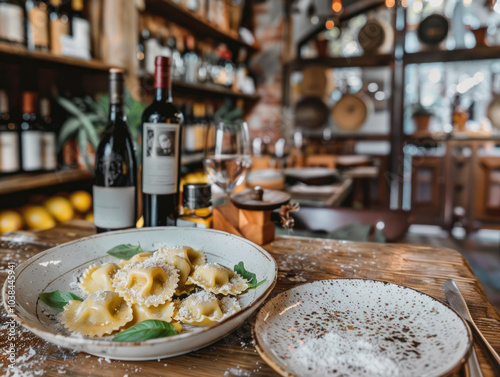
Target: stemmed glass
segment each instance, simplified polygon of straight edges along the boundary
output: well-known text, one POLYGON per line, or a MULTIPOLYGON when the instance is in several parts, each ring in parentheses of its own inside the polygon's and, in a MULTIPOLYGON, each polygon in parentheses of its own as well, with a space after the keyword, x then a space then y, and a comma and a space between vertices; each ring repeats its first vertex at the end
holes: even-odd
POLYGON ((209 126, 206 138, 204 161, 204 168, 211 182, 223 189, 226 195, 227 201, 234 188, 244 182, 246 175, 251 163, 250 141, 248 127, 245 122, 237 122, 229 123, 219 122, 218 124, 209 126))

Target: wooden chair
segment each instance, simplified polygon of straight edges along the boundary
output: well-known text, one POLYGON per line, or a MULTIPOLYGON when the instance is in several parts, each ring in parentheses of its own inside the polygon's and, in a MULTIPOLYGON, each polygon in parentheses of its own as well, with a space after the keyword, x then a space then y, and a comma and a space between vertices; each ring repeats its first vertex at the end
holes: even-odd
POLYGON ((295 221, 295 228, 310 231, 323 231, 329 233, 341 227, 355 223, 377 226, 383 232, 387 242, 394 242, 403 238, 412 222, 412 217, 410 212, 399 210, 360 210, 344 208, 323 208, 301 207, 300 211, 291 213, 295 221))

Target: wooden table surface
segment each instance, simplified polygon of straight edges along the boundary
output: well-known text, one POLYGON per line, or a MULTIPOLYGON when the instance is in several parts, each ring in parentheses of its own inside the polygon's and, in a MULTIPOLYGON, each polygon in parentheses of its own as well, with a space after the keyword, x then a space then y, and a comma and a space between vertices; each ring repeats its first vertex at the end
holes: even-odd
MULTIPOLYGON (((450 249, 410 245, 358 243, 318 239, 291 237, 280 237, 264 247, 275 257, 279 267, 279 277, 277 285, 270 297, 299 284, 320 279, 345 278, 362 278, 382 280, 415 288, 444 301, 445 297, 441 287, 444 281, 451 278, 455 279, 469 306, 472 316, 480 329, 495 349, 500 353, 500 314, 487 300, 484 290, 474 275, 469 265, 459 253, 450 249)), ((0 316, 0 370, 3 375, 51 375, 86 376, 90 375, 121 376, 143 375, 148 376, 276 376, 275 372, 262 360, 256 351, 251 338, 251 325, 247 323, 220 341, 199 351, 169 359, 141 362, 127 362, 108 360, 59 348, 42 340, 23 328, 17 327, 14 341, 16 362, 15 371, 6 372, 9 361, 6 349, 8 344, 8 317, 2 306, 0 316)), ((0 238, 0 282, 3 286, 9 263, 18 264, 39 252, 60 243, 95 233, 94 225, 81 221, 74 221, 50 230, 36 233, 18 232, 0 238)), ((482 350, 475 346, 485 377, 500 376, 500 371, 493 370, 482 350)))

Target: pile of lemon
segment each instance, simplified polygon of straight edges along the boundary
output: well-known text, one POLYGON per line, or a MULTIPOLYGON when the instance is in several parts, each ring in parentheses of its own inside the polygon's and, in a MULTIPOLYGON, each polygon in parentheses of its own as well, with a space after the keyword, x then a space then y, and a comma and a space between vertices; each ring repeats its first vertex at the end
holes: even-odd
POLYGON ((92 206, 92 195, 86 191, 80 190, 72 193, 66 196, 58 195, 49 198, 38 204, 29 204, 18 210, 5 210, 0 212, 0 234, 21 229, 38 230, 45 230, 53 227, 58 223, 65 222, 74 219, 84 219, 88 221, 93 221, 92 206))

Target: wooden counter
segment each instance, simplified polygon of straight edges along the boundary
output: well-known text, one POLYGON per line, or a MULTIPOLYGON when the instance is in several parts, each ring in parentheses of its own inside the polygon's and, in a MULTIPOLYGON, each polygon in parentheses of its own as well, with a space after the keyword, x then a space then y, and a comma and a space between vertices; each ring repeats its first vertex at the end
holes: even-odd
MULTIPOLYGON (((444 248, 391 244, 355 243, 320 239, 280 237, 264 247, 275 257, 279 267, 279 279, 271 297, 289 288, 312 280, 338 278, 362 278, 382 280, 415 288, 444 301, 443 282, 451 278, 455 280, 464 295, 476 324, 495 349, 500 353, 500 314, 487 300, 484 290, 474 275, 470 266, 458 252, 444 248)), ((245 323, 242 327, 218 342, 201 350, 183 356, 155 361, 139 362, 127 362, 108 360, 59 348, 44 341, 18 326, 14 343, 16 347, 17 371, 22 373, 13 375, 49 375, 86 376, 90 375, 121 376, 141 375, 146 376, 276 376, 275 372, 260 358, 253 345, 249 323, 245 323)), ((96 231, 92 224, 82 221, 74 221, 50 230, 36 233, 18 232, 0 238, 0 284, 5 281, 9 261, 18 264, 39 252, 60 243, 92 234, 96 231)), ((2 306, 0 313, 0 371, 5 371, 9 364, 6 348, 8 344, 8 318, 2 306)), ((500 372, 492 369, 481 349, 476 347, 485 377, 499 376, 500 372)))

